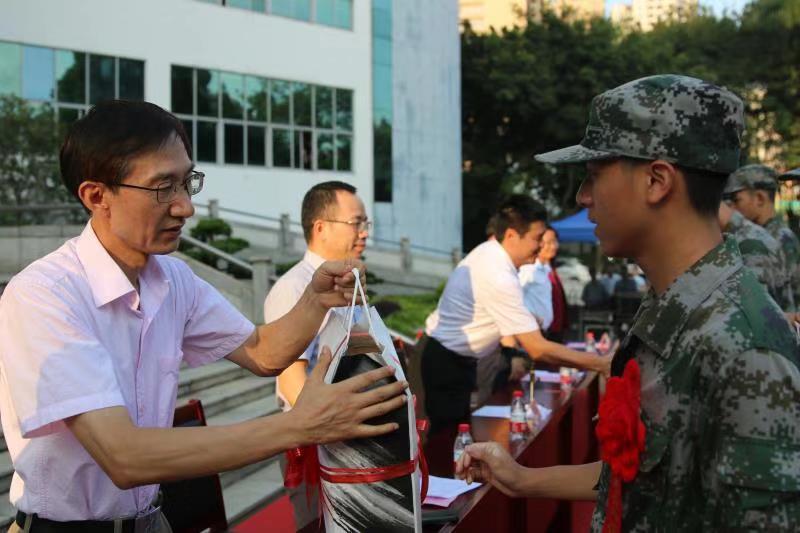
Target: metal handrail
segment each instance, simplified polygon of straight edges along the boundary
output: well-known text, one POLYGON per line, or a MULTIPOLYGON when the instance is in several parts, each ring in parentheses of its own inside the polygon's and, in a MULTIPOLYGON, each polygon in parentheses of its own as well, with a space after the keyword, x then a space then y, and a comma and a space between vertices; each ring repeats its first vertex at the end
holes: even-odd
POLYGON ((252 265, 234 256, 220 250, 200 240, 188 235, 181 234, 181 240, 191 245, 216 256, 247 271, 252 274, 253 273, 253 269, 252 265))

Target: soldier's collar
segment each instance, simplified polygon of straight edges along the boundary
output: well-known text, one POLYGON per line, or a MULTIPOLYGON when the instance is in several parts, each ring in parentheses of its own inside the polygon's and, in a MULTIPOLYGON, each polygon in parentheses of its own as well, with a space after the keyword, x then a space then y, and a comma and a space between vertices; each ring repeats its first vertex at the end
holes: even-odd
POLYGON ((659 297, 651 290, 643 300, 637 319, 630 332, 637 337, 659 356, 665 358, 669 357, 675 342, 682 332, 692 312, 715 290, 727 279, 742 267, 742 259, 734 238, 726 237, 723 243, 713 249, 675 280, 665 293, 659 297))

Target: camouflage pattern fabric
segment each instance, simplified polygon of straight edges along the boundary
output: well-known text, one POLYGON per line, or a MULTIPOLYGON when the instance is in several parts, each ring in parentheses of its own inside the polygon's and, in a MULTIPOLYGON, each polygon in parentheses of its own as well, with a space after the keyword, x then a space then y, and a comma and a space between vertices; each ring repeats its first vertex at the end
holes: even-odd
POLYGON ((733 210, 730 220, 724 231, 735 240, 739 248, 745 266, 751 269, 761 283, 767 287, 769 293, 781 309, 786 312, 794 312, 795 304, 787 262, 783 249, 777 240, 764 228, 748 220, 740 212, 733 210))
POLYGON ((777 172, 772 168, 765 165, 757 164, 750 164, 742 167, 738 169, 729 176, 724 190, 724 194, 730 194, 742 190, 756 189, 773 191, 777 190, 777 172))
POLYGON ((785 255, 795 304, 796 308, 800 303, 800 241, 793 231, 785 225, 780 216, 775 216, 764 224, 764 228, 780 243, 785 255))
POLYGON ((576 163, 621 156, 651 160, 661 159, 693 168, 728 174, 737 169, 739 164, 740 139, 743 128, 743 105, 741 100, 728 90, 695 78, 677 75, 657 75, 636 80, 598 95, 592 100, 588 123, 583 140, 578 145, 535 156, 538 161, 551 164, 576 163))
MULTIPOLYGON (((636 479, 623 487, 623 531, 797 531, 800 525, 800 376, 797 338, 783 314, 750 270, 745 268, 735 241, 728 238, 683 274, 659 297, 651 292, 642 303, 632 327, 614 359, 612 369, 617 375, 632 356, 640 363, 642 378, 642 419, 646 427, 646 445, 636 479)), ((598 503, 593 517, 592 531, 602 531, 611 470, 604 463, 600 480, 598 503)))
POLYGON ((787 171, 780 175, 779 179, 784 180, 800 180, 800 167, 787 171))

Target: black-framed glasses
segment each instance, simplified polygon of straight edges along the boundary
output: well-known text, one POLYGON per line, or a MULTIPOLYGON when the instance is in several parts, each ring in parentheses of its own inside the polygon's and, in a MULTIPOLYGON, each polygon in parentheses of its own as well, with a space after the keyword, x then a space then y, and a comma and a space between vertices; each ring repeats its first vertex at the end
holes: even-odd
POLYGON ((167 184, 157 187, 149 187, 127 184, 118 184, 118 186, 123 187, 148 191, 156 193, 156 198, 159 203, 169 203, 175 200, 178 194, 181 190, 185 191, 189 196, 193 196, 197 194, 202 190, 205 176, 204 172, 192 171, 184 180, 167 184))
POLYGON ((351 226, 355 228, 359 233, 367 231, 370 231, 373 223, 371 220, 365 219, 363 220, 345 221, 330 219, 323 219, 324 221, 336 223, 346 224, 351 226))

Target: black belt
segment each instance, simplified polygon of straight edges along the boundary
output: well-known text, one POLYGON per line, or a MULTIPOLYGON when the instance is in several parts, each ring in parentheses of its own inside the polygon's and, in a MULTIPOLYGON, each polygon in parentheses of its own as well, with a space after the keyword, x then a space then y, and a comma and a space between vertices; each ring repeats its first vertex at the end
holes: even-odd
MULTIPOLYGON (((94 520, 76 521, 56 521, 42 518, 32 513, 29 531, 32 533, 68 533, 72 532, 77 533, 113 533, 115 521, 111 520, 107 521, 94 520)), ((134 533, 136 518, 128 518, 122 520, 122 533, 134 533)), ((16 515, 15 521, 21 530, 24 530, 26 520, 29 515, 19 510, 16 515)))

